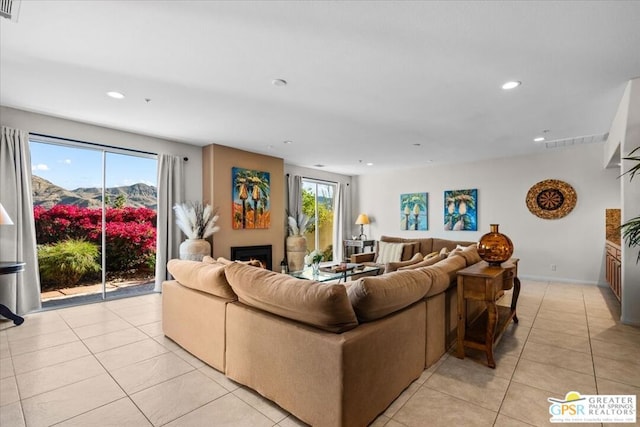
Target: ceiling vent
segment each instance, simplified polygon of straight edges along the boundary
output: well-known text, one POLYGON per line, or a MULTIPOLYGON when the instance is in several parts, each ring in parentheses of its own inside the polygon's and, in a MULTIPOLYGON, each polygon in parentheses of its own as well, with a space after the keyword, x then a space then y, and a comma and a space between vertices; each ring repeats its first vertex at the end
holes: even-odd
POLYGON ((18 14, 19 14, 20 4, 21 0, 0 0, 0 16, 4 18, 9 19, 14 22, 17 22, 18 14))
POLYGON ((546 141, 544 141, 545 147, 546 149, 558 148, 576 145, 583 144, 597 143, 607 141, 608 133, 603 134, 599 134, 568 138, 546 141))

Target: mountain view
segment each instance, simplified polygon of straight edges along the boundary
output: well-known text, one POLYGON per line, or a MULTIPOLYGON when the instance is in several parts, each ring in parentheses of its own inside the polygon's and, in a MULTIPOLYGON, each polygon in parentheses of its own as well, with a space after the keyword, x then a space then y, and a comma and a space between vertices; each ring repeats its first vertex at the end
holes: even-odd
MULTIPOLYGON (((102 202, 101 188, 79 188, 72 190, 67 190, 54 184, 48 180, 32 174, 32 184, 33 190, 34 206, 42 206, 48 209, 57 204, 77 205, 83 207, 100 207, 102 202)), ((110 201, 115 201, 118 196, 124 195, 126 199, 125 206, 138 207, 145 207, 156 210, 157 204, 157 191, 156 187, 141 183, 137 183, 129 186, 123 186, 107 188, 105 193, 110 201)))

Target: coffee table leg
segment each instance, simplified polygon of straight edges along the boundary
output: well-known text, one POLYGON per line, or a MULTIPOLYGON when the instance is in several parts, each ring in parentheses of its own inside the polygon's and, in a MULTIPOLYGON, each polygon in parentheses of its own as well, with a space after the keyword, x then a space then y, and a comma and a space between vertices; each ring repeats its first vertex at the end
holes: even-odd
POLYGON ((1 315, 13 321, 15 325, 20 325, 24 322, 24 318, 17 315, 12 312, 9 308, 2 304, 0 304, 0 315, 1 315))

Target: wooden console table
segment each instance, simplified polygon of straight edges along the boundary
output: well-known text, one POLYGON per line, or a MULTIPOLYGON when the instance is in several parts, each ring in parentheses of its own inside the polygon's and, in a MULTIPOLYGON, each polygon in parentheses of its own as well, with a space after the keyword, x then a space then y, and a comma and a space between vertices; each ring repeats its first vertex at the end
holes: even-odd
MULTIPOLYGON (((25 263, 23 262, 0 262, 0 275, 8 274, 12 274, 24 271, 25 263)), ((0 314, 4 317, 13 321, 15 325, 20 325, 24 322, 24 318, 15 314, 7 307, 3 304, 0 304, 0 314)))
POLYGON ((350 240, 348 239, 343 241, 343 257, 348 260, 350 256, 347 249, 351 248, 358 253, 364 252, 364 248, 370 247, 372 252, 374 251, 375 245, 375 240, 350 240), (359 249, 359 252, 356 251, 359 249))
POLYGON ((493 354, 493 348, 512 319, 517 323, 516 307, 520 289, 520 281, 517 276, 517 267, 518 259, 514 258, 504 263, 499 267, 490 266, 484 261, 473 265, 457 272, 457 291, 458 313, 457 336, 457 357, 463 359, 465 355, 465 347, 473 348, 486 351, 488 366, 492 368, 496 367, 493 354), (476 318, 467 323, 467 300, 483 301, 487 308, 476 318), (514 290, 510 307, 497 306, 496 301, 512 286, 514 290))

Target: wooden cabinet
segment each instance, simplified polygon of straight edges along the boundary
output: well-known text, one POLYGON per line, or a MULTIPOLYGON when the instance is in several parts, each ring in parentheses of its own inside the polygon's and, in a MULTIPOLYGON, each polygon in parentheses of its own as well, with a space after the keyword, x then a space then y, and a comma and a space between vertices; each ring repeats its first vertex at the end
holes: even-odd
POLYGON ((616 298, 620 301, 621 299, 621 246, 607 240, 606 245, 606 279, 616 298))
POLYGON ((521 284, 517 276, 517 267, 518 259, 513 259, 503 263, 500 267, 490 266, 484 261, 458 271, 457 278, 458 320, 457 357, 464 358, 465 354, 465 347, 473 348, 486 351, 488 366, 492 368, 496 367, 493 354, 493 348, 512 319, 517 324, 516 307, 521 284), (467 319, 467 304, 468 300, 483 301, 487 308, 476 319, 467 319), (503 295, 505 291, 514 287, 511 305, 510 307, 497 306, 496 302, 503 295))

